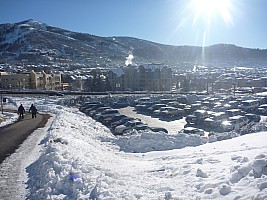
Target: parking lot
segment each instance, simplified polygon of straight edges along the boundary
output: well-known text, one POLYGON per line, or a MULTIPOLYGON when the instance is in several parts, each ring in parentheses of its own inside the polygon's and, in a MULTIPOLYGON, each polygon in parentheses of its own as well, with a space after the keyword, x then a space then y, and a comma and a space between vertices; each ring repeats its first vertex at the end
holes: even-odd
POLYGON ((152 117, 152 116, 139 113, 136 112, 134 107, 127 106, 129 107, 121 108, 119 110, 120 113, 134 118, 138 118, 142 120, 141 121, 148 124, 148 126, 155 127, 162 127, 168 130, 169 134, 175 134, 179 131, 184 128, 184 126, 186 123, 184 117, 181 119, 180 119, 172 120, 174 119, 168 120, 168 118, 160 118, 152 117))
POLYGON ((181 131, 187 134, 196 134, 208 136, 211 135, 224 135, 221 133, 239 134, 241 135, 250 133, 256 130, 265 130, 265 126, 261 123, 266 121, 267 111, 267 98, 243 97, 227 97, 223 96, 211 97, 200 96, 199 98, 188 96, 177 96, 179 97, 160 98, 156 97, 114 98, 106 98, 98 99, 91 103, 81 107, 81 111, 95 119, 110 128, 115 135, 123 135, 126 130, 145 130, 148 126, 152 131, 161 129, 171 134, 176 134, 181 131), (135 119, 140 119, 135 122, 127 123, 126 122, 135 119), (156 130, 152 127, 158 127, 156 130))

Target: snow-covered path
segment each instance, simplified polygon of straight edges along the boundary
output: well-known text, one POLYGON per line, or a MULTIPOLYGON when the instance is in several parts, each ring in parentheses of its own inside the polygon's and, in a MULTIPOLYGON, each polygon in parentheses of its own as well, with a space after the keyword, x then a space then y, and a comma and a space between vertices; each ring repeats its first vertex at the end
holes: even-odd
POLYGON ((39 145, 42 140, 47 132, 50 125, 54 118, 51 118, 45 127, 37 130, 27 138, 23 144, 16 151, 16 152, 9 156, 0 166, 0 178, 1 176, 0 183, 0 199, 26 199, 26 194, 27 194, 26 190, 27 184, 26 186, 27 177, 26 168, 33 162, 37 160, 40 155, 43 147, 39 145))

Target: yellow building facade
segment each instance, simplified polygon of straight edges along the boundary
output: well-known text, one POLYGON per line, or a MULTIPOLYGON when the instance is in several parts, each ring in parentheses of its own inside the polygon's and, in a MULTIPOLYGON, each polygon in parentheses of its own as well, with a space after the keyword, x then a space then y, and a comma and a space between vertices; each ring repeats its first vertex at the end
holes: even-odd
POLYGON ((61 78, 61 74, 59 73, 53 73, 49 74, 44 72, 45 71, 37 72, 33 71, 25 73, 18 74, 1 72, 0 75, 0 88, 3 89, 16 89, 23 90, 27 89, 34 90, 60 90, 62 89, 61 78))

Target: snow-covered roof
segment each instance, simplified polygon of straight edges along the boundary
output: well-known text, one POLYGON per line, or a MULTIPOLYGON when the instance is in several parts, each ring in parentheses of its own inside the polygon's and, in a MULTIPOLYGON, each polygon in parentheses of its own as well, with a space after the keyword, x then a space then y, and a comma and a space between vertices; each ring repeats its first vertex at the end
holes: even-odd
POLYGON ((121 69, 123 68, 115 68, 110 70, 112 71, 112 72, 118 76, 116 77, 119 77, 125 74, 123 70, 121 69))
POLYGON ((156 69, 160 69, 160 70, 166 65, 162 64, 143 64, 142 66, 146 69, 152 69, 152 70, 156 69))

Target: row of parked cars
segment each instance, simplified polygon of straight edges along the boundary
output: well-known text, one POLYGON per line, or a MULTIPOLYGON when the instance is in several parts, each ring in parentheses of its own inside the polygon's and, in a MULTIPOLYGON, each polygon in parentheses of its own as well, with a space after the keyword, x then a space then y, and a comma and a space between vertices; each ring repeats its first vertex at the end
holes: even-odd
POLYGON ((237 128, 240 128, 251 122, 256 123, 261 120, 261 115, 267 115, 267 98, 250 98, 218 96, 216 97, 207 97, 189 102, 185 96, 179 96, 175 98, 154 100, 148 97, 140 98, 134 101, 134 105, 137 112, 148 114, 155 117, 167 117, 171 118, 176 117, 184 117, 186 123, 185 129, 181 130, 187 133, 195 133, 200 135, 204 135, 203 129, 209 131, 216 131, 221 132, 230 131, 237 128))
POLYGON ((157 127, 150 127, 145 123, 144 123, 139 119, 134 118, 124 115, 120 114, 118 109, 115 109, 100 102, 86 102, 78 109, 82 112, 96 120, 100 122, 111 130, 114 135, 122 135, 128 132, 132 132, 134 130, 147 130, 147 129, 151 130, 155 132, 162 131, 167 133, 168 132, 165 128, 157 127))
POLYGON ((192 126, 201 127, 204 129, 215 131, 230 131, 236 129, 238 129, 251 122, 256 123, 261 120, 261 115, 267 115, 267 106, 264 101, 261 101, 261 99, 252 99, 232 98, 221 98, 223 99, 215 98, 207 98, 195 103, 199 105, 197 110, 190 114, 186 116, 185 121, 186 119, 187 125, 185 126, 192 126))
POLYGON ((186 107, 190 106, 186 104, 189 102, 186 98, 182 100, 178 98, 166 99, 153 100, 148 97, 144 97, 136 100, 134 106, 137 112, 148 114, 155 117, 161 117, 166 118, 164 117, 173 118, 180 118, 184 116, 186 112, 186 107))

